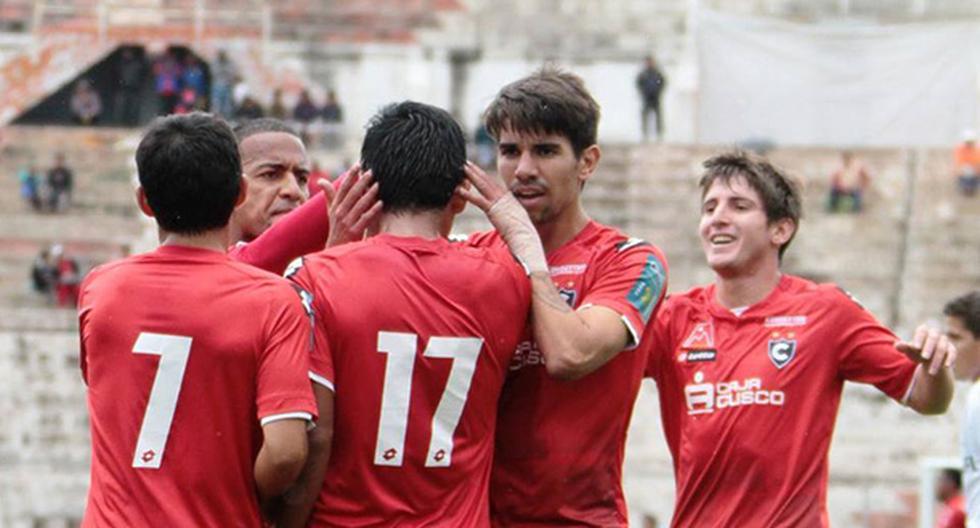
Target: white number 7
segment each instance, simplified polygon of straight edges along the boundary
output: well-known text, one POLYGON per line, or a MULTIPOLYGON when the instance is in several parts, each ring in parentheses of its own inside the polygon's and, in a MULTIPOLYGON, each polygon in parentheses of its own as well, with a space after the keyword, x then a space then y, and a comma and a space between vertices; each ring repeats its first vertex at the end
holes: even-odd
MULTIPOLYGON (((418 336, 412 333, 378 332, 378 351, 387 354, 387 359, 377 442, 374 461, 376 465, 389 466, 402 466, 413 375, 418 336)), ((465 404, 483 342, 482 338, 470 337, 431 337, 423 356, 437 358, 445 358, 453 360, 446 387, 432 419, 431 438, 425 462, 425 467, 450 467, 453 448, 453 437, 465 404)))
POLYGON ((162 461, 184 375, 192 341, 189 337, 150 333, 144 333, 139 335, 133 348, 133 353, 161 355, 158 369, 150 395, 135 450, 132 467, 137 468, 159 469, 162 461))

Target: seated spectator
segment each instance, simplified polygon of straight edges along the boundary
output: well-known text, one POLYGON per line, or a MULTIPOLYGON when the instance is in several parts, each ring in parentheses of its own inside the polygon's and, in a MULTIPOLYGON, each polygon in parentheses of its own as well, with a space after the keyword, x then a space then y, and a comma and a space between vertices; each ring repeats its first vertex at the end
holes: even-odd
POLYGON ((180 79, 181 81, 181 100, 179 104, 184 106, 187 112, 199 109, 198 104, 204 98, 206 91, 206 86, 205 75, 200 63, 194 55, 188 55, 185 60, 180 79))
POLYGON ((240 106, 236 110, 235 115, 235 119, 239 121, 245 121, 264 117, 265 113, 263 108, 255 99, 250 96, 245 96, 240 106))
POLYGON ((40 193, 40 184, 37 167, 33 166, 22 168, 18 173, 18 177, 21 197, 33 210, 38 211, 41 209, 42 205, 40 193))
POLYGON ((35 258, 32 264, 31 273, 31 279, 32 289, 36 292, 44 296, 50 303, 57 278, 57 271, 52 258, 50 249, 45 246, 35 258))
POLYGON ((286 108, 282 98, 282 93, 281 89, 275 89, 269 111, 269 117, 285 121, 288 117, 288 111, 286 108))
POLYGON ((829 212, 842 212, 842 206, 843 199, 849 199, 850 212, 859 213, 863 207, 863 193, 870 183, 870 175, 863 163, 859 160, 849 151, 843 151, 841 155, 842 164, 840 168, 832 174, 829 202, 829 212))
POLYGON ((80 285, 82 278, 79 265, 76 259, 65 254, 63 248, 60 244, 55 244, 51 250, 51 256, 54 262, 54 268, 56 272, 55 289, 57 306, 61 307, 74 308, 77 304, 80 285))
POLYGON ((70 107, 73 118, 77 123, 87 126, 96 124, 100 117, 102 112, 102 103, 101 98, 88 80, 83 79, 77 82, 70 100, 70 107))
POLYGON ((332 90, 328 92, 326 101, 321 111, 321 116, 326 123, 341 123, 343 120, 343 111, 341 106, 337 100, 335 92, 332 90))
POLYGON ((182 74, 180 65, 172 53, 168 51, 154 62, 153 69, 155 91, 158 97, 159 104, 158 111, 160 115, 167 115, 172 113, 177 105, 180 95, 179 90, 180 81, 182 74))
POLYGON ((215 60, 211 65, 211 111, 218 115, 228 118, 232 116, 237 103, 233 99, 233 89, 238 81, 237 69, 224 50, 219 50, 215 60))
POLYGON ((936 499, 942 503, 942 508, 937 519, 936 528, 966 528, 965 502, 962 492, 961 474, 960 470, 945 467, 940 474, 936 483, 936 499))
POLYGON ((48 209, 53 212, 63 210, 70 205, 73 186, 73 173, 71 169, 66 166, 64 154, 59 152, 55 156, 55 165, 47 172, 47 187, 48 193, 47 200, 48 209))
POLYGON ((299 100, 293 110, 293 119, 298 122, 304 125, 307 125, 313 121, 317 116, 318 112, 315 103, 313 102, 308 90, 302 90, 299 100))
POLYGON ((975 195, 980 184, 980 148, 977 144, 977 133, 972 130, 966 130, 963 135, 963 142, 954 149, 954 173, 957 178, 961 193, 965 196, 971 197, 975 195))

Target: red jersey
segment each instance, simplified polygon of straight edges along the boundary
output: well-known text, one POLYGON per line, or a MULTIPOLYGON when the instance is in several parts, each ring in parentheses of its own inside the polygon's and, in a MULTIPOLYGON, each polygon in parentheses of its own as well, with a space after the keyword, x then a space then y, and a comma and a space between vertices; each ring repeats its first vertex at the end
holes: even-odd
POLYGON ((966 528, 965 500, 963 494, 958 494, 944 502, 943 506, 937 518, 936 528, 966 528))
POLYGON ((284 418, 310 418, 317 411, 309 380, 310 320, 293 286, 276 276, 231 260, 223 253, 187 247, 163 246, 157 250, 98 267, 84 281, 79 302, 82 374, 87 384, 92 436, 91 484, 83 526, 261 526, 253 473, 254 462, 262 441, 261 424, 284 418))
MULTIPOLYGON (((562 381, 551 378, 544 367, 544 359, 530 335, 526 334, 512 363, 510 376, 501 397, 491 489, 491 504, 494 523, 501 526, 552 526, 565 525, 628 526, 628 520, 621 478, 626 433, 646 362, 645 349, 627 349, 594 373, 575 381, 562 381)), ((561 295, 574 309, 597 304, 620 313, 634 344, 641 342, 647 326, 666 290, 667 270, 665 258, 656 247, 592 221, 569 243, 547 255, 551 276, 561 295)), ((471 236, 470 244, 502 246, 503 242, 495 231, 471 236)))
POLYGON ((311 519, 314 526, 433 526, 476 527, 489 525, 488 491, 498 399, 512 357, 524 328, 530 300, 530 282, 510 253, 435 240, 382 234, 361 242, 349 244, 305 257, 303 265, 289 276, 311 293, 318 318, 313 370, 326 386, 336 386, 334 437, 325 483, 311 519))
POLYGON ((893 347, 897 337, 834 285, 818 285, 800 278, 785 275, 770 295, 738 316, 717 303, 713 284, 669 298, 652 329, 654 336, 650 343, 649 374, 657 381, 664 431, 673 459, 677 493, 672 527, 747 526, 762 528, 818 527, 828 525, 826 506, 828 451, 845 379, 872 384, 895 400, 905 401, 917 365, 893 347))

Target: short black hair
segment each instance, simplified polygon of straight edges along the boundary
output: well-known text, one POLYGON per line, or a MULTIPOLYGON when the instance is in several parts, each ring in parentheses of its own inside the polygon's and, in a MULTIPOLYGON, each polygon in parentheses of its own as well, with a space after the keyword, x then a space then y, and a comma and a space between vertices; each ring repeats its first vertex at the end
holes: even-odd
POLYGON ((545 66, 532 74, 503 87, 484 113, 485 124, 491 135, 498 141, 502 130, 508 130, 519 133, 544 134, 558 134, 567 138, 571 144, 575 157, 579 158, 585 149, 597 143, 597 129, 600 116, 600 107, 588 91, 583 80, 578 76, 551 66, 545 66))
POLYGON ((762 157, 745 151, 736 150, 714 156, 706 160, 703 164, 705 171, 699 182, 703 198, 714 182, 720 180, 728 185, 733 178, 744 177, 749 186, 757 192, 762 200, 767 220, 770 224, 788 218, 794 222, 794 233, 779 249, 779 257, 781 258, 797 233, 802 215, 802 197, 799 183, 785 172, 762 157))
POLYGON ((958 297, 948 302, 945 306, 943 311, 944 315, 961 319, 966 329, 970 331, 975 338, 980 338, 980 290, 975 290, 958 297))
POLYGON ((234 134, 239 144, 249 137, 257 134, 271 132, 280 132, 289 134, 301 140, 302 142, 302 137, 296 129, 284 121, 274 118, 265 117, 242 121, 234 127, 234 134))
POLYGON ((182 234, 198 234, 223 227, 228 223, 240 192, 241 180, 241 163, 237 144, 231 129, 224 121, 209 114, 196 112, 184 115, 176 115, 155 119, 147 129, 138 147, 136 154, 139 181, 158 224, 166 231, 182 234))
POLYGON ((954 468, 947 468, 942 468, 942 475, 947 479, 954 485, 957 490, 962 490, 962 481, 961 470, 954 468))
POLYGON ((361 152, 361 162, 363 170, 371 170, 379 188, 379 196, 385 212, 415 212, 445 208, 464 177, 465 152, 465 140, 460 126, 446 111, 430 105, 409 101, 387 105, 369 121, 361 152))

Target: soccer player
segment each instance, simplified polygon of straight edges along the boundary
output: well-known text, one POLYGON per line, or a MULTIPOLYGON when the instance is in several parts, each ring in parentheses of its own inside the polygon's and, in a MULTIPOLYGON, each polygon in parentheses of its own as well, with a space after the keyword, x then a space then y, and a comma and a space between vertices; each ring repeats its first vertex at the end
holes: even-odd
POLYGON ((967 406, 963 414, 960 437, 963 460, 963 480, 967 514, 970 526, 976 525, 980 526, 980 382, 980 302, 980 290, 976 290, 951 300, 944 308, 946 335, 957 351, 957 358, 953 368, 956 379, 968 381, 971 383, 967 398, 967 406))
POLYGON ((943 414, 952 398, 953 382, 948 368, 956 353, 939 331, 919 326, 911 343, 901 341, 840 288, 830 284, 818 284, 780 272, 781 258, 798 229, 802 203, 796 182, 764 160, 744 153, 726 153, 707 160, 700 184, 702 194, 699 233, 706 260, 715 273, 715 283, 669 297, 651 330, 649 372, 658 385, 664 431, 673 459, 677 492, 672 527, 732 526, 775 527, 828 526, 826 503, 829 448, 844 381, 871 383, 888 396, 922 414, 943 414))
POLYGON ((295 287, 279 277, 231 260, 224 252, 230 241, 229 218, 246 193, 235 138, 226 123, 207 115, 198 113, 161 119, 149 127, 137 150, 138 202, 142 212, 155 218, 161 233, 161 245, 156 250, 98 267, 84 281, 79 302, 82 374, 87 386, 92 435, 91 484, 83 526, 262 526, 259 503, 283 493, 301 471, 307 453, 306 428, 317 411, 309 381, 310 318, 295 287))
POLYGON ((245 202, 235 210, 232 219, 232 240, 237 243, 228 251, 232 258, 281 275, 289 263, 299 256, 321 250, 327 245, 335 245, 361 238, 366 227, 377 219, 381 206, 376 199, 378 189, 371 184, 370 175, 362 175, 357 166, 333 185, 324 181, 321 186, 325 191, 308 200, 309 158, 301 138, 293 128, 278 119, 261 118, 244 122, 235 129, 248 190, 245 202))
POLYGON ((498 398, 525 323, 531 289, 525 271, 506 250, 470 247, 447 240, 453 219, 466 203, 453 192, 464 178, 465 142, 461 129, 445 111, 420 103, 404 102, 386 107, 370 123, 361 150, 363 167, 373 172, 384 208, 380 221, 380 235, 309 256, 290 278, 311 292, 318 319, 313 367, 321 392, 336 389, 334 435, 326 478, 310 480, 318 489, 323 486, 311 518, 312 526, 489 526, 488 490, 498 398))
POLYGON ((498 230, 469 237, 477 247, 504 247, 505 242, 530 267, 532 282, 532 331, 519 345, 500 404, 491 492, 493 523, 502 526, 627 526, 628 518, 621 483, 624 444, 632 409, 646 364, 645 349, 638 347, 666 289, 667 263, 658 248, 590 219, 581 204, 581 194, 602 156, 596 141, 599 107, 576 75, 545 68, 502 89, 485 113, 486 126, 498 144, 497 169, 506 187, 470 163, 466 173, 477 188, 460 193, 487 212, 498 230), (529 215, 534 225, 519 229, 529 215))

